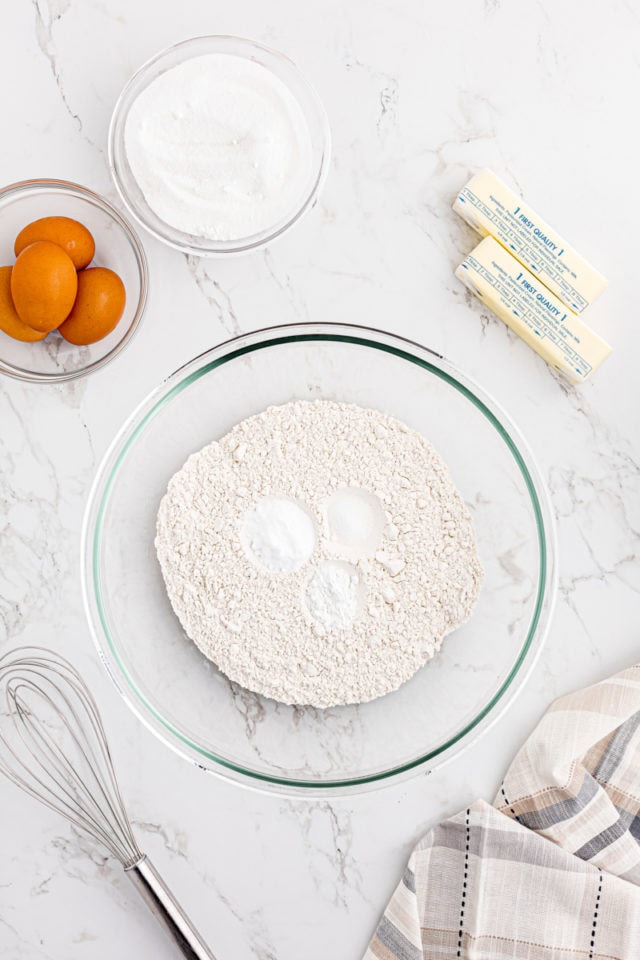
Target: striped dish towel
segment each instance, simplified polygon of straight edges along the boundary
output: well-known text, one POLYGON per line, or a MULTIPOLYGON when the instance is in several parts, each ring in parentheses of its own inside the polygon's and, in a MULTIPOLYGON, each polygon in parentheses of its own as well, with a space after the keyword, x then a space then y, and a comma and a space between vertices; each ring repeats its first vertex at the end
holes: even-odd
POLYGON ((560 960, 640 960, 640 665, 636 665, 601 683, 559 699, 550 708, 512 764, 492 806, 480 800, 430 831, 417 845, 363 960, 560 960))

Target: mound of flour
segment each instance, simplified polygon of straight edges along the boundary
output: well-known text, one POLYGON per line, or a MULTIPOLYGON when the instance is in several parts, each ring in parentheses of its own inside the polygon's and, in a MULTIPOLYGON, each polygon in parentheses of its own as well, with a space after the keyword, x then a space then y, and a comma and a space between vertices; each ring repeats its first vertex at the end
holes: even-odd
POLYGON ((169 599, 188 637, 230 678, 249 689, 282 702, 320 707, 368 701, 396 689, 435 655, 446 635, 468 619, 478 595, 482 577, 470 514, 453 485, 444 461, 423 437, 395 419, 373 410, 327 401, 298 401, 268 409, 237 424, 227 435, 192 455, 171 480, 158 512, 156 548, 169 599))

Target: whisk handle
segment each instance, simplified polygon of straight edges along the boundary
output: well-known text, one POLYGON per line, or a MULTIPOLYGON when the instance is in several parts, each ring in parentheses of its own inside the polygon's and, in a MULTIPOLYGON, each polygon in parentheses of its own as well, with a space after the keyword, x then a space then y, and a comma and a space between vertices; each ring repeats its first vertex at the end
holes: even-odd
POLYGON ((128 876, 151 910, 164 926, 168 933, 180 949, 187 960, 217 960, 202 939, 187 916, 147 857, 143 856, 139 862, 126 870, 128 876))

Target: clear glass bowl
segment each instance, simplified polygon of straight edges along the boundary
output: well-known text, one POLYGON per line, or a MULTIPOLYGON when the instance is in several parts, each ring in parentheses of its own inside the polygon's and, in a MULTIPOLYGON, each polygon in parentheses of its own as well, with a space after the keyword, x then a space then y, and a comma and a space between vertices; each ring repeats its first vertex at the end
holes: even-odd
POLYGON ((117 356, 131 340, 141 321, 147 300, 148 272, 145 252, 135 232, 127 220, 105 199, 84 187, 66 181, 37 179, 15 183, 0 190, 0 265, 11 265, 15 260, 13 245, 17 233, 31 221, 47 216, 64 216, 76 219, 87 227, 95 238, 96 250, 93 265, 108 267, 120 275, 126 290, 126 304, 124 314, 115 329, 101 341, 87 346, 73 346, 55 332, 42 341, 34 343, 22 343, 0 331, 0 372, 24 381, 37 382, 62 382, 85 376, 101 368, 117 356))
POLYGON ((162 51, 140 67, 124 88, 116 104, 111 121, 108 140, 109 161, 114 182, 124 202, 134 217, 156 238, 181 251, 199 256, 220 256, 245 252, 267 244, 290 228, 315 204, 328 171, 331 148, 330 129, 325 109, 317 94, 290 59, 280 53, 248 40, 230 36, 204 36, 183 41, 162 51), (283 81, 300 105, 306 119, 312 146, 312 160, 302 202, 288 216, 265 231, 238 240, 217 241, 185 233, 166 223, 151 209, 133 174, 127 159, 124 137, 127 116, 135 100, 148 85, 164 72, 192 58, 215 53, 225 53, 249 59, 259 63, 283 81))
POLYGON ((376 785, 425 765, 434 766, 471 744, 520 691, 542 643, 554 596, 554 523, 543 481, 528 449, 514 425, 487 395, 438 355, 414 343, 367 328, 332 324, 306 324, 265 330, 236 338, 192 360, 162 383, 131 416, 114 441, 97 474, 86 513, 83 537, 83 586, 87 613, 102 659, 129 707, 167 744, 202 768, 242 782, 286 792, 341 793, 376 785), (156 512, 169 480, 190 454, 228 431, 234 424, 272 404, 315 397, 344 401, 389 412, 425 435, 441 454, 472 513, 486 579, 470 622, 446 638, 440 653, 399 690, 370 703, 324 710, 285 706, 244 690, 223 676, 185 635, 170 606, 154 550, 156 512))

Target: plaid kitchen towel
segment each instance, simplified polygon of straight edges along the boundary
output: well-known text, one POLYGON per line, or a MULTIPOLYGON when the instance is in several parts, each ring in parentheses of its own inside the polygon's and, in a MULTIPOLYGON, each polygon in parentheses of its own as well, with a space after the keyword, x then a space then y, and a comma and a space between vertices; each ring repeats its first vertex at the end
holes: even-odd
POLYGON ((551 707, 512 764, 492 806, 480 800, 430 831, 417 845, 365 955, 365 960, 571 960, 640 960, 640 665, 636 665, 601 683, 559 699, 551 707))

